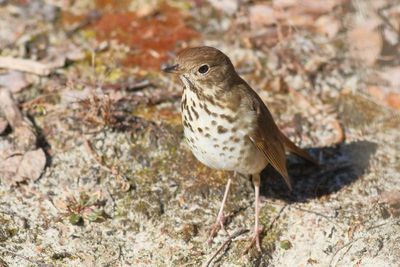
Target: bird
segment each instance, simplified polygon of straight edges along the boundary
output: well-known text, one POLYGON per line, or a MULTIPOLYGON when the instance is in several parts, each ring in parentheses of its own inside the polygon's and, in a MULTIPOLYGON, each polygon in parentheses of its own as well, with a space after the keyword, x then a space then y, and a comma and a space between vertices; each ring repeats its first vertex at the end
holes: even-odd
MULTIPOLYGON (((255 216, 254 229, 249 247, 256 245, 257 250, 261 251, 260 238, 263 229, 259 224, 260 200, 260 173, 267 165, 271 165, 284 179, 290 190, 292 190, 292 183, 287 171, 285 151, 293 153, 312 163, 318 163, 309 153, 295 145, 288 137, 284 135, 275 122, 271 113, 260 97, 245 80, 240 77, 228 56, 216 48, 208 46, 186 48, 178 53, 173 64, 168 65, 163 68, 164 72, 178 75, 184 86, 181 102, 181 113, 185 139, 195 157, 203 164, 213 169, 229 171, 252 177, 255 193, 255 216)), ((224 230, 224 208, 232 180, 232 178, 228 178, 219 212, 209 238, 210 242, 220 229, 224 230)))

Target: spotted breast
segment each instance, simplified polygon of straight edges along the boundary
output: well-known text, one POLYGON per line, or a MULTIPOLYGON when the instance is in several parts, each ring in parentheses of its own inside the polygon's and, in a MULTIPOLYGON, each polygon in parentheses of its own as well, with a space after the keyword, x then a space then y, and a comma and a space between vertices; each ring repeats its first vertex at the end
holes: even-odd
POLYGON ((248 135, 254 122, 255 115, 250 113, 255 111, 244 111, 240 104, 234 109, 227 106, 218 105, 211 99, 216 96, 205 97, 196 90, 184 80, 185 86, 181 104, 184 134, 193 153, 198 160, 211 168, 224 170, 235 171, 244 174, 250 174, 260 171, 267 165, 267 161, 262 152, 258 150, 248 137, 248 135))

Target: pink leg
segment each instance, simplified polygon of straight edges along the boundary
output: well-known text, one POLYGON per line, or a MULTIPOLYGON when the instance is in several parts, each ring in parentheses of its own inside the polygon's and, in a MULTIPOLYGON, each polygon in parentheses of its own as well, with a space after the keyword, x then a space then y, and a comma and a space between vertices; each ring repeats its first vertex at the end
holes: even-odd
POLYGON ((258 173, 257 175, 253 175, 253 182, 255 189, 255 223, 254 236, 256 239, 256 245, 257 249, 261 252, 260 240, 259 235, 261 231, 260 232, 261 229, 259 227, 259 196, 260 180, 260 176, 258 173))
POLYGON ((227 233, 224 227, 224 212, 223 212, 226 201, 230 187, 230 185, 232 180, 233 179, 229 178, 227 183, 226 186, 223 198, 219 212, 217 218, 216 222, 214 226, 211 231, 208 241, 209 244, 210 242, 211 244, 212 240, 220 228, 221 229, 227 233))
POLYGON ((252 177, 253 182, 255 190, 255 223, 253 236, 250 244, 245 251, 246 254, 250 248, 255 244, 256 244, 257 250, 261 252, 260 237, 260 233, 261 233, 263 229, 259 227, 259 197, 260 179, 260 175, 258 174, 253 174, 252 177))

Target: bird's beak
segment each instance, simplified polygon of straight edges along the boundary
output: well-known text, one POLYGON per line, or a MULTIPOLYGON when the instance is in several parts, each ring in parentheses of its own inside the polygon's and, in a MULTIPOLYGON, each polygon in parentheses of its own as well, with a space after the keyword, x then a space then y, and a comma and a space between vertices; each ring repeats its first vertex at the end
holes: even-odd
POLYGON ((163 71, 167 73, 180 73, 180 71, 179 64, 174 64, 176 65, 168 65, 162 68, 163 71))

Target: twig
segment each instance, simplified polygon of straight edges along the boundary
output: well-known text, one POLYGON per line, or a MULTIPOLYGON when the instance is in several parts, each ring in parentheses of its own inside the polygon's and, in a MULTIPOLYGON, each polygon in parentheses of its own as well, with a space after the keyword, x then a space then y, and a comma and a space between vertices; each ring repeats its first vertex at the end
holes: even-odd
POLYGON ((293 208, 294 208, 301 211, 317 215, 318 216, 325 218, 326 220, 339 227, 340 229, 345 230, 343 227, 333 220, 331 219, 334 217, 330 217, 325 215, 321 213, 310 210, 304 209, 299 207, 293 206, 293 208))
MULTIPOLYGON (((148 80, 144 80, 140 81, 131 81, 114 84, 105 84, 101 87, 105 90, 118 90, 137 91, 143 89, 152 85, 152 83, 148 80)), ((89 86, 93 86, 93 84, 87 83, 89 86)))
MULTIPOLYGON (((349 250, 350 249, 353 243, 361 239, 362 239, 362 237, 358 237, 360 238, 357 238, 353 240, 352 240, 346 244, 341 247, 335 252, 330 261, 329 266, 333 266, 332 263, 335 256, 343 249, 350 246, 349 250)), ((348 250, 345 252, 346 254, 348 250)))
POLYGON ((351 248, 353 244, 350 244, 344 252, 340 257, 336 263, 336 264, 339 263, 348 252, 351 248))
POLYGON ((121 86, 126 88, 126 90, 131 91, 139 90, 149 86, 152 85, 150 81, 148 80, 144 80, 140 81, 131 83, 124 84, 121 86))
POLYGON ((66 61, 54 62, 53 64, 49 63, 44 63, 36 61, 26 59, 7 57, 0 57, 0 68, 10 69, 15 70, 32 73, 38 75, 42 76, 46 76, 50 74, 51 73, 53 69, 58 68, 64 66, 65 62, 66 61))
POLYGON ((233 239, 239 236, 248 231, 249 230, 242 228, 240 228, 237 230, 230 236, 228 238, 217 250, 205 263, 203 266, 204 267, 208 267, 219 253, 232 242, 233 239))
MULTIPOLYGON (((382 223, 377 225, 372 226, 366 229, 366 231, 369 231, 374 229, 379 228, 385 225, 392 223, 392 222, 389 221, 389 222, 382 223)), ((396 223, 400 222, 400 220, 398 220, 393 223, 393 224, 396 223)))
POLYGON ((278 221, 283 212, 289 205, 290 204, 285 204, 280 210, 273 220, 270 224, 267 230, 265 231, 270 231, 275 223, 278 221))

